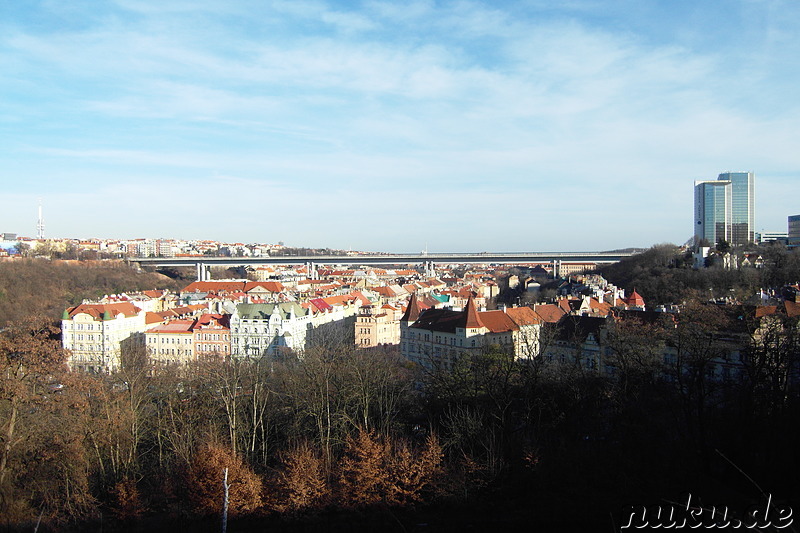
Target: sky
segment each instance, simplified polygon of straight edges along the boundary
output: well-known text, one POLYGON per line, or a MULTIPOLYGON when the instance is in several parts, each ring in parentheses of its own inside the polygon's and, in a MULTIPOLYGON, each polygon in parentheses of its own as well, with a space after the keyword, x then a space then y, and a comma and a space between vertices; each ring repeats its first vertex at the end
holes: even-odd
POLYGON ((0 231, 34 237, 41 201, 47 237, 212 239, 222 241, 394 252, 593 251, 686 242, 693 233, 693 183, 729 170, 756 172, 756 231, 787 231, 787 216, 800 213, 800 1, 745 0, 720 2, 627 0, 431 1, 108 0, 6 0, 0 6, 0 231))

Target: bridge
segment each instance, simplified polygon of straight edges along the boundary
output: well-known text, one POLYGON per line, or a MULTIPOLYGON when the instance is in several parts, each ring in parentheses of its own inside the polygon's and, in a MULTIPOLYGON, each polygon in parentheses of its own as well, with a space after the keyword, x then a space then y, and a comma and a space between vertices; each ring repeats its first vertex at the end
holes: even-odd
POLYGON ((315 272, 317 265, 345 266, 358 265, 388 266, 395 265, 424 265, 427 270, 432 270, 435 264, 534 264, 548 263, 553 265, 554 274, 558 276, 562 265, 581 263, 607 264, 617 262, 624 258, 634 255, 640 251, 612 252, 521 252, 499 253, 492 252, 474 253, 433 253, 399 254, 333 255, 271 256, 251 257, 215 257, 209 256, 173 257, 130 257, 127 261, 138 266, 165 267, 181 267, 194 266, 197 272, 197 280, 202 281, 209 279, 209 268, 214 267, 239 267, 249 265, 306 265, 310 272, 315 272))

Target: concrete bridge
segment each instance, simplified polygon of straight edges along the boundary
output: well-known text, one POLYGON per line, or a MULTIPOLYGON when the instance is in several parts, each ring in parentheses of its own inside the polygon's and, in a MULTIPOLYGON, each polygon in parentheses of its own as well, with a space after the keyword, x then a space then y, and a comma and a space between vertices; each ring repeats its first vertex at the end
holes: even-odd
POLYGON ((492 252, 474 253, 435 253, 401 254, 328 255, 278 256, 254 257, 210 257, 203 256, 181 257, 136 257, 128 258, 128 262, 142 266, 165 267, 178 267, 195 266, 198 281, 210 280, 209 271, 210 267, 236 267, 250 265, 306 265, 310 272, 315 272, 318 265, 344 266, 359 265, 387 266, 396 265, 424 265, 426 270, 432 270, 435 264, 515 264, 548 263, 552 265, 555 275, 559 275, 562 265, 581 263, 609 264, 640 252, 523 252, 501 253, 492 252))

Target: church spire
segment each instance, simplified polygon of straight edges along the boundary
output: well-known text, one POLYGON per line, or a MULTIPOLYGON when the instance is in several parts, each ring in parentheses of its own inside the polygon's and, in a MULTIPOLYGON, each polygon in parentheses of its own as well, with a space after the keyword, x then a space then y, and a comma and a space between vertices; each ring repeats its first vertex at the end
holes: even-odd
POLYGON ((470 295, 464 310, 465 319, 464 320, 464 328, 483 328, 484 326, 479 317, 477 310, 476 305, 472 296, 470 295))
POLYGON ((416 295, 416 293, 412 293, 411 299, 410 299, 405 313, 400 321, 403 322, 415 322, 419 317, 421 313, 420 310, 416 295))

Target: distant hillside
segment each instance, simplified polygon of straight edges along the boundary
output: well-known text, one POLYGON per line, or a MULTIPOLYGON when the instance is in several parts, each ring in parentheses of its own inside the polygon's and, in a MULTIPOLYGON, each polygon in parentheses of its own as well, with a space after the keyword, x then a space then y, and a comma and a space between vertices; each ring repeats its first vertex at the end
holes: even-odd
POLYGON ((36 314, 58 320, 65 308, 79 303, 84 299, 101 297, 105 294, 114 294, 152 289, 176 289, 186 284, 157 273, 136 272, 121 261, 95 262, 61 261, 42 259, 24 259, 0 262, 0 328, 19 318, 36 314))
MULTIPOLYGON (((791 252, 781 245, 766 244, 755 248, 749 252, 762 257, 765 263, 764 268, 723 269, 718 260, 713 266, 696 270, 692 268, 693 261, 691 254, 674 245, 663 244, 654 246, 642 253, 624 259, 614 264, 602 266, 599 271, 606 279, 629 292, 636 289, 650 305, 677 303, 689 298, 691 294, 717 298, 730 296, 743 301, 757 293, 760 288, 779 287, 800 280, 800 251, 791 252)), ((740 263, 743 252, 738 252, 740 263)))

